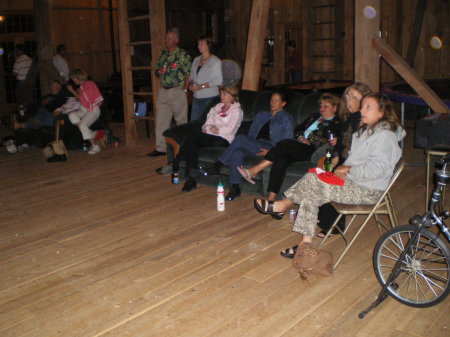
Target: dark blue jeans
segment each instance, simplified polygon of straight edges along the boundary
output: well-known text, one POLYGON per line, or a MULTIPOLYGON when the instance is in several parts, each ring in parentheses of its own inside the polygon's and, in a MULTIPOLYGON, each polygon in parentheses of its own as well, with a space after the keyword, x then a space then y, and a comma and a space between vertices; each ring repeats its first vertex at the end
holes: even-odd
POLYGON ((199 98, 193 98, 191 109, 190 121, 201 119, 204 111, 211 101, 217 98, 219 96, 216 96, 212 97, 197 99, 199 98))

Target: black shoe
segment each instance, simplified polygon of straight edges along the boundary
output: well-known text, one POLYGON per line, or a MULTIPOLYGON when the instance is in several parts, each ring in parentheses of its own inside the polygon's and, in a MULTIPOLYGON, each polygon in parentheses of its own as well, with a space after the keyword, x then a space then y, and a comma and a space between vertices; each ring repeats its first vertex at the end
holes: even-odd
POLYGON ((47 162, 63 162, 67 160, 66 157, 66 155, 64 154, 60 155, 56 154, 51 157, 47 159, 47 162))
POLYGON ((157 150, 155 150, 147 154, 147 156, 152 157, 154 157, 166 155, 166 152, 161 152, 157 150))
POLYGON ((188 178, 188 179, 185 183, 182 189, 182 192, 188 192, 196 188, 197 184, 196 185, 196 180, 193 178, 188 178))
POLYGON ((215 163, 204 167, 199 170, 202 175, 209 176, 220 175, 220 170, 223 165, 220 161, 219 161, 215 163))
POLYGON ((226 195, 225 199, 228 201, 232 201, 236 198, 241 196, 241 193, 240 188, 238 184, 233 184, 231 188, 230 189, 229 193, 226 195))

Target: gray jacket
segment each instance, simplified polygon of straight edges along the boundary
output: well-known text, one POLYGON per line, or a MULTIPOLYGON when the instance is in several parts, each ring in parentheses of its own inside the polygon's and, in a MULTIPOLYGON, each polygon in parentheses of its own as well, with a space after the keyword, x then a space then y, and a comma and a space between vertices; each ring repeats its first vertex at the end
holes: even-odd
POLYGON ((359 136, 357 132, 353 134, 351 146, 348 159, 343 164, 352 167, 346 179, 349 179, 362 186, 378 190, 385 190, 390 182, 396 164, 402 155, 402 151, 398 143, 406 134, 403 128, 399 127, 396 133, 389 129, 388 125, 384 123, 380 123, 375 128, 372 133, 366 130, 359 136))
POLYGON ((205 83, 209 83, 210 88, 206 88, 195 91, 193 94, 195 98, 206 98, 213 97, 219 95, 219 90, 218 86, 222 84, 222 77, 221 60, 217 57, 212 54, 206 62, 197 73, 197 69, 200 61, 201 55, 195 58, 192 64, 190 75, 190 81, 200 85, 205 83))

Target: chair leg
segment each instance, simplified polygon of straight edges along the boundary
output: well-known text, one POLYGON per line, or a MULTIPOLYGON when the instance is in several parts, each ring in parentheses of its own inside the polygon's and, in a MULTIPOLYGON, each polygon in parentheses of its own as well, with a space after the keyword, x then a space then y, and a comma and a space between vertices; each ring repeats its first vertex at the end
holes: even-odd
POLYGON ((346 247, 339 257, 335 264, 334 263, 333 269, 336 269, 338 265, 347 252, 351 247, 361 232, 365 227, 374 213, 375 212, 372 212, 368 215, 367 215, 366 219, 362 224, 351 240, 346 247))
MULTIPOLYGON (((322 247, 327 239, 328 239, 330 235, 333 231, 337 225, 337 224, 341 218, 342 218, 343 214, 339 214, 338 216, 330 228, 327 232, 326 236, 322 239, 322 243, 321 241, 320 247, 322 247)), ((344 239, 345 241, 345 238, 344 239)))
POLYGON ((430 163, 431 155, 428 153, 426 153, 426 185, 425 208, 425 212, 429 211, 428 210, 429 192, 429 179, 430 167, 430 163))

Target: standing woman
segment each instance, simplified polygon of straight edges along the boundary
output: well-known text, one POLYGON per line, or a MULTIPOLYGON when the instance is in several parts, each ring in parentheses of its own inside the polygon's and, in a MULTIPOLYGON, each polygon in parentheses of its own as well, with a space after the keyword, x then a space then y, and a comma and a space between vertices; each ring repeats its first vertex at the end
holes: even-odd
POLYGON ((201 55, 195 58, 192 64, 190 75, 190 81, 189 88, 193 93, 193 98, 191 110, 191 121, 201 119, 203 112, 211 101, 219 96, 219 88, 218 86, 222 84, 222 78, 221 63, 220 59, 211 53, 212 52, 213 42, 207 36, 203 35, 198 38, 198 43, 197 47, 201 55))
POLYGON ((95 132, 88 128, 100 117, 100 107, 103 101, 103 98, 97 86, 93 81, 89 81, 87 73, 80 69, 76 69, 69 74, 69 76, 75 84, 80 87, 76 90, 71 85, 67 85, 67 89, 72 92, 80 103, 80 109, 69 113, 68 117, 72 124, 77 126, 82 134, 83 140, 90 140, 91 144, 91 147, 88 153, 93 154, 100 152, 100 147, 96 143, 95 136, 95 132))

